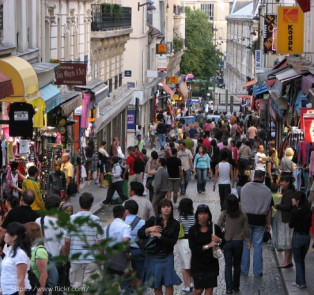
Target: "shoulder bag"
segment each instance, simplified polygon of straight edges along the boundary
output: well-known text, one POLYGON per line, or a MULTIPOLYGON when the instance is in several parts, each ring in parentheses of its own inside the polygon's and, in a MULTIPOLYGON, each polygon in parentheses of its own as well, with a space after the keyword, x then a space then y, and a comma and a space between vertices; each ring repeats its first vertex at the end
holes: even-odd
MULTIPOLYGON (((213 248, 213 257, 217 259, 219 259, 223 257, 224 256, 223 251, 220 246, 216 245, 213 248)), ((212 230, 214 236, 215 234, 215 225, 216 224, 212 223, 212 230)))
MULTIPOLYGON (((149 235, 149 236, 143 239, 139 238, 138 237, 137 243, 142 250, 147 254, 153 254, 157 253, 157 238, 153 236, 149 235)), ((155 218, 154 225, 156 225, 157 220, 156 216, 155 218)))

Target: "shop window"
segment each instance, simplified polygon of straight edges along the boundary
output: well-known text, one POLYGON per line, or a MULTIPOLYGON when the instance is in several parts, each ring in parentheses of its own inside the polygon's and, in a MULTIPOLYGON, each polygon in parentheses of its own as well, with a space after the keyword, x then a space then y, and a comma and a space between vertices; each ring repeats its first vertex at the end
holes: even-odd
POLYGON ((208 15, 210 20, 214 20, 214 4, 201 4, 201 9, 204 13, 208 15))

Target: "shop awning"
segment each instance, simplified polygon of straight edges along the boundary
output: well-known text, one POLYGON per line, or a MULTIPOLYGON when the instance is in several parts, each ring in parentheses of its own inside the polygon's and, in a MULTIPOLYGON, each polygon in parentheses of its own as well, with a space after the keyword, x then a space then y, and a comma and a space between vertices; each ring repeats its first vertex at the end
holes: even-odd
POLYGON ((288 68, 289 68, 290 70, 291 66, 288 66, 284 65, 284 66, 272 69, 272 70, 257 74, 257 81, 259 85, 260 86, 269 79, 275 78, 275 74, 280 72, 283 71, 288 68))
POLYGON ((74 110, 82 104, 82 98, 81 93, 74 91, 67 91, 63 93, 61 93, 61 102, 60 106, 64 115, 67 116, 71 114, 74 110))
POLYGON ((256 84, 258 82, 255 80, 250 80, 252 81, 248 81, 243 84, 243 86, 244 88, 252 86, 256 84))
POLYGON ((0 68, 3 73, 12 79, 13 90, 14 92, 13 94, 2 99, 0 101, 19 102, 23 102, 34 99, 40 97, 40 95, 38 83, 38 79, 35 71, 29 62, 19 57, 15 56, 11 56, 0 59, 0 68))
POLYGON ((103 129, 107 124, 126 108, 128 107, 129 103, 133 97, 133 89, 128 89, 127 91, 123 93, 120 97, 108 104, 99 110, 99 117, 96 119, 95 124, 95 131, 96 133, 103 129))
POLYGON ((249 100, 253 97, 250 95, 237 95, 238 98, 243 99, 249 100))
POLYGON ((0 99, 4 98, 13 94, 14 92, 11 78, 6 75, 0 71, 0 99))
POLYGON ((268 89, 266 84, 264 82, 261 87, 258 85, 254 86, 253 89, 253 93, 254 97, 255 97, 260 94, 262 94, 268 92, 268 89))
POLYGON ((308 95, 309 91, 314 85, 314 76, 312 75, 306 75, 308 76, 303 76, 301 82, 301 88, 306 95, 308 95))
POLYGON ((46 106, 45 113, 47 113, 51 110, 53 109, 61 103, 61 93, 59 89, 51 84, 49 84, 44 87, 40 89, 40 91, 41 95, 45 102, 46 106))
POLYGON ((76 89, 74 90, 88 91, 92 92, 94 95, 95 101, 93 101, 97 104, 103 99, 109 95, 109 88, 106 83, 102 80, 96 79, 94 79, 90 81, 85 85, 80 85, 73 87, 76 89))
POLYGON ((174 91, 171 90, 171 89, 165 82, 161 81, 160 83, 162 84, 163 88, 166 92, 172 96, 174 95, 174 91))
POLYGON ((281 82, 283 83, 293 79, 297 78, 301 76, 301 74, 300 74, 293 69, 289 69, 283 72, 279 72, 281 73, 276 74, 276 78, 281 82))

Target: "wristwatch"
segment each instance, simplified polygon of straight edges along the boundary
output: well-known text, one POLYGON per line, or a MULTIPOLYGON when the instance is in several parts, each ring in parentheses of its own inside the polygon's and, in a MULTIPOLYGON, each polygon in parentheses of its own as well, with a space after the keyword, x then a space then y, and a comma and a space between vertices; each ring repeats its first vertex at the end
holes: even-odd
POLYGON ((209 248, 208 244, 207 246, 206 244, 204 247, 205 250, 208 250, 209 248))

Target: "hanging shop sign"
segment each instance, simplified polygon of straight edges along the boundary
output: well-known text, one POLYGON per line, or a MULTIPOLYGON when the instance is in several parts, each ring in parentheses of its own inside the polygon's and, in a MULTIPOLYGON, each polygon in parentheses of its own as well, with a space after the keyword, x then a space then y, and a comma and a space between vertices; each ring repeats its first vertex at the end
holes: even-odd
POLYGON ((304 141, 309 143, 313 143, 314 141, 314 114, 304 114, 303 117, 303 124, 304 130, 303 128, 304 134, 304 141))
POLYGON ((178 76, 172 76, 168 77, 168 83, 171 84, 178 84, 178 76))
POLYGON ((262 60, 262 51, 260 50, 255 50, 255 69, 256 73, 259 73, 263 71, 262 60))
POLYGON ((269 15, 265 15, 264 24, 264 42, 263 40, 264 51, 265 53, 273 51, 273 36, 274 32, 273 31, 276 26, 277 28, 277 15, 271 14, 267 14, 269 15))
POLYGON ((303 119, 304 115, 310 115, 310 114, 314 116, 314 108, 300 108, 300 129, 303 130, 304 130, 303 119))
POLYGON ((156 53, 159 54, 166 54, 167 52, 167 44, 156 44, 156 53))
POLYGON ((128 110, 127 113, 127 129, 134 130, 135 130, 136 126, 136 111, 134 110, 128 110))
POLYGON ((289 7, 282 6, 278 8, 278 21, 277 44, 277 53, 282 54, 299 54, 303 53, 304 25, 304 15, 300 7, 295 6, 289 7))
POLYGON ((55 77, 56 79, 55 84, 58 85, 86 85, 86 76, 87 64, 81 63, 61 63, 55 73, 55 77))
POLYGON ((157 71, 167 71, 167 56, 156 56, 157 71))

